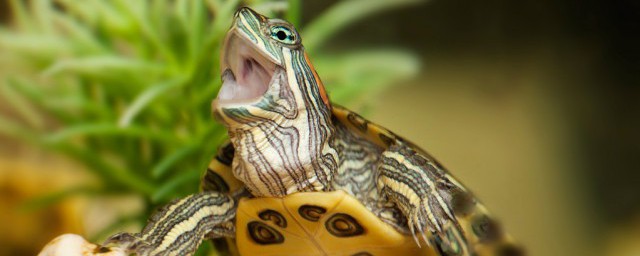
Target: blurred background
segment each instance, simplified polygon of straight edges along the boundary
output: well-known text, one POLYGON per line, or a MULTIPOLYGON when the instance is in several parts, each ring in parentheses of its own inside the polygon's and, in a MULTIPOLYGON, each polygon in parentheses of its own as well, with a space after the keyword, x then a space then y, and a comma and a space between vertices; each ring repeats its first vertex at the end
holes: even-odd
POLYGON ((209 103, 219 88, 217 61, 220 41, 238 4, 247 4, 274 17, 289 19, 301 30, 303 40, 333 100, 363 112, 365 116, 424 147, 476 193, 532 255, 640 255, 640 96, 639 3, 635 1, 596 1, 506 0, 472 1, 455 0, 407 1, 357 0, 335 1, 76 1, 0 1, 0 78, 3 86, 0 92, 0 245, 0 255, 35 255, 45 243, 63 232, 81 233, 96 242, 119 230, 137 230, 153 207, 197 190, 199 175, 226 133, 210 118, 209 103))

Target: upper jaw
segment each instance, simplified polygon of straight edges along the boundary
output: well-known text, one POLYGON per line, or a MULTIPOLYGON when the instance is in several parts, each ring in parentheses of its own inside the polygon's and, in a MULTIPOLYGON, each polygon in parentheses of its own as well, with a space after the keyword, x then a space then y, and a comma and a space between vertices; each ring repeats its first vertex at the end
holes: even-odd
POLYGON ((276 69, 280 67, 272 58, 264 53, 249 39, 232 29, 228 34, 226 38, 221 57, 221 71, 223 83, 216 99, 213 103, 213 107, 223 107, 233 105, 243 105, 253 103, 260 100, 268 88, 276 69))

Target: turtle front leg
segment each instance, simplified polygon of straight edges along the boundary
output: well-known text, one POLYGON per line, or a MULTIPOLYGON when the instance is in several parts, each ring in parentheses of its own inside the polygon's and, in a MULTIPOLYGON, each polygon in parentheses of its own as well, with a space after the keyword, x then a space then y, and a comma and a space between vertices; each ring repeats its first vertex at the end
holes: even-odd
POLYGON ((452 176, 442 167, 421 153, 414 150, 402 142, 397 142, 383 152, 378 164, 377 188, 383 197, 396 205, 408 220, 408 227, 419 245, 418 235, 421 235, 425 242, 432 247, 441 255, 525 255, 524 251, 513 240, 480 202, 452 176))
MULTIPOLYGON (((468 195, 460 185, 447 173, 433 162, 415 151, 407 145, 400 143, 389 146, 388 151, 384 151, 378 165, 377 187, 382 196, 396 205, 407 219, 409 228, 416 241, 420 245, 418 236, 421 236, 428 245, 432 246, 443 255, 469 255, 471 251, 464 235, 464 231, 461 227, 458 219, 454 213, 455 201, 460 199, 459 195, 468 195)), ((475 199, 468 197, 463 197, 470 200, 463 202, 468 207, 475 203, 475 199)))
POLYGON ((113 244, 125 250, 129 253, 135 253, 139 255, 192 255, 204 239, 234 236, 235 230, 233 219, 236 213, 236 202, 231 196, 217 192, 206 192, 192 195, 182 199, 176 200, 158 210, 149 220, 142 232, 136 234, 120 233, 108 238, 103 245, 109 245, 113 244))

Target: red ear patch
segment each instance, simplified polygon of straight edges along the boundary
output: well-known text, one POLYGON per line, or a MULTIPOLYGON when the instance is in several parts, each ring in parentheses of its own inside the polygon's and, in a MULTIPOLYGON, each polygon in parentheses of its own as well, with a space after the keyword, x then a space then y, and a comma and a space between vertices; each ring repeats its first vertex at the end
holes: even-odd
POLYGON ((318 85, 318 89, 321 97, 326 106, 330 107, 331 109, 331 105, 327 94, 323 84, 308 56, 306 52, 304 54, 305 60, 309 66, 312 71, 314 77, 317 85, 318 85))

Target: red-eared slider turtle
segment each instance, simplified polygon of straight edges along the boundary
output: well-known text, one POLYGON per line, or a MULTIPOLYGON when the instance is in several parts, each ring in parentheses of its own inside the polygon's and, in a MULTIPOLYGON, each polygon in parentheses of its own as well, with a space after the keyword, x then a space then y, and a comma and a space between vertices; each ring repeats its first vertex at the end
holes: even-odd
POLYGON ((282 20, 267 18, 246 7, 236 13, 226 39, 221 61, 223 85, 213 105, 214 116, 228 127, 230 142, 222 146, 203 178, 202 186, 203 192, 172 202, 153 215, 142 232, 135 234, 124 233, 113 236, 105 243, 142 255, 191 255, 204 239, 213 239, 218 247, 226 247, 230 253, 245 255, 521 255, 510 238, 471 193, 441 165, 420 148, 383 128, 342 107, 331 104, 320 80, 304 50, 300 37, 292 25, 282 20))

